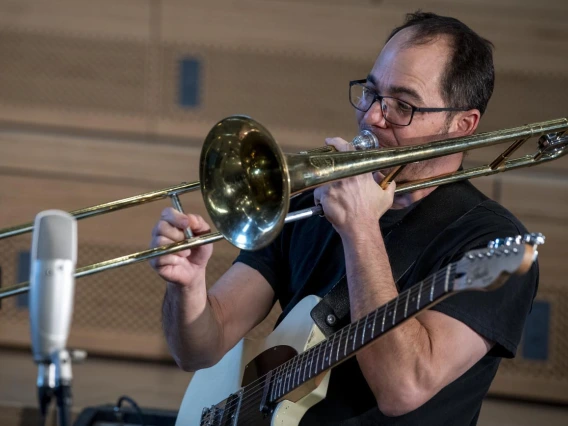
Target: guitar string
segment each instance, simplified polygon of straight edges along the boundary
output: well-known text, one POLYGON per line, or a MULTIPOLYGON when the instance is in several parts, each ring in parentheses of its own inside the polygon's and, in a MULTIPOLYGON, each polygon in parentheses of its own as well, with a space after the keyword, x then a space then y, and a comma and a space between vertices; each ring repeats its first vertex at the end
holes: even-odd
MULTIPOLYGON (((368 319, 373 315, 375 325, 379 315, 386 315, 384 311, 390 308, 399 307, 399 304, 406 305, 405 299, 418 296, 420 293, 420 298, 424 294, 432 293, 434 287, 446 279, 447 267, 452 267, 456 264, 451 264, 444 268, 402 293, 395 299, 396 303, 389 307, 392 300, 367 315, 356 322, 345 327, 333 334, 327 339, 282 364, 274 369, 272 378, 283 372, 285 372, 283 380, 286 381, 286 374, 291 368, 292 363, 295 358, 301 357, 306 358, 309 351, 312 359, 317 354, 319 362, 319 355, 326 352, 331 345, 331 354, 335 349, 339 349, 342 341, 338 341, 335 347, 335 337, 338 333, 342 334, 345 329, 350 329, 354 324, 358 325, 354 328, 349 330, 346 338, 349 339, 353 330, 355 335, 366 327, 364 319, 368 319), (420 290, 420 286, 431 279, 433 282, 420 290), (399 296, 409 294, 407 298, 399 296)), ((241 404, 242 406, 246 399, 264 389, 267 375, 265 374, 249 384, 245 386, 245 390, 241 398, 241 404)), ((223 410, 226 411, 234 407, 239 402, 235 402, 224 407, 223 410)), ((377 338, 376 334, 364 342, 377 338)), ((291 392, 296 387, 292 387, 287 393, 291 392)), ((294 380, 294 374, 292 373, 292 383, 294 380)), ((283 387, 286 388, 286 383, 284 383, 283 387)), ((312 365, 310 363, 310 370, 312 365)))

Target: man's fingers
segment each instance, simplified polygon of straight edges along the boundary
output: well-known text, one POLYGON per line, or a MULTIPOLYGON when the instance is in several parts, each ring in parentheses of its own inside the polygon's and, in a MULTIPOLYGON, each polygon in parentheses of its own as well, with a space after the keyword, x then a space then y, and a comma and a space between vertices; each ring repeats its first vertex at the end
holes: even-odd
POLYGON ((326 145, 330 145, 335 147, 338 151, 347 151, 352 150, 354 149, 352 145, 347 141, 341 138, 337 137, 332 137, 334 138, 327 138, 325 139, 326 145))
POLYGON ((395 181, 391 181, 385 190, 391 197, 395 197, 394 196, 396 188, 396 183, 395 181))
POLYGON ((181 264, 184 262, 184 258, 177 256, 174 254, 165 255, 151 259, 150 262, 151 266, 157 269, 163 268, 168 266, 172 266, 181 264))
POLYGON ((194 234, 199 235, 212 231, 209 225, 200 215, 194 214, 189 214, 188 216, 189 226, 194 233, 194 234))
POLYGON ((189 219, 187 215, 178 211, 171 207, 168 207, 162 211, 161 218, 167 222, 174 227, 181 229, 186 229, 189 225, 189 219))
POLYGON ((181 241, 186 238, 182 230, 178 228, 173 226, 168 222, 164 220, 160 220, 153 229, 152 234, 153 237, 156 238, 164 237, 168 239, 172 242, 181 241))

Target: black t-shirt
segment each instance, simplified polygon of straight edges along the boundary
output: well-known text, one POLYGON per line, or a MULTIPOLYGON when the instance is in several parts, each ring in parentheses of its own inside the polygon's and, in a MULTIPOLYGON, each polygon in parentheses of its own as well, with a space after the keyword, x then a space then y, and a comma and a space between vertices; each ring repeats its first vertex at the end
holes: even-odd
MULTIPOLYGON (((537 289, 538 267, 536 262, 526 275, 513 276, 499 289, 486 292, 461 292, 446 299, 431 308, 459 320, 495 344, 492 350, 468 371, 416 410, 399 417, 386 417, 379 411, 372 393, 354 357, 333 369, 326 398, 307 411, 300 425, 476 425, 482 401, 497 370, 501 357, 513 357, 521 337, 523 326, 537 289)), ((282 319, 305 296, 313 294, 323 297, 345 274, 344 252, 340 236, 325 218, 314 217, 286 225, 277 239, 265 249, 253 252, 242 251, 234 262, 242 262, 258 270, 272 286, 283 310, 282 319)), ((486 246, 493 239, 519 235, 527 232, 522 224, 507 210, 495 202, 484 197, 484 201, 449 226, 432 241, 415 261, 411 270, 396 283, 401 292, 450 263, 458 260, 469 250, 486 246)), ((400 210, 389 210, 380 220, 381 233, 385 237, 398 226, 404 226, 404 217, 417 206, 415 204, 400 210)), ((313 206, 313 194, 309 192, 293 199, 291 211, 313 206)), ((412 219, 421 221, 428 213, 420 209, 421 217, 412 219)), ((477 191, 468 183, 467 191, 477 191)))

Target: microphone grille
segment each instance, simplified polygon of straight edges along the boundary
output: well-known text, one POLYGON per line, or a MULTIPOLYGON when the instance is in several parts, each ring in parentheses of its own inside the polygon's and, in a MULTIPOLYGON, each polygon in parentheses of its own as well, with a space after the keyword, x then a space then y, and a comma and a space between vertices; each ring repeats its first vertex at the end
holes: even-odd
POLYGON ((75 264, 77 255, 77 242, 76 219, 66 212, 55 210, 48 210, 42 212, 37 215, 34 225, 34 244, 31 246, 36 250, 32 254, 33 258, 39 260, 59 259, 72 260, 75 264))

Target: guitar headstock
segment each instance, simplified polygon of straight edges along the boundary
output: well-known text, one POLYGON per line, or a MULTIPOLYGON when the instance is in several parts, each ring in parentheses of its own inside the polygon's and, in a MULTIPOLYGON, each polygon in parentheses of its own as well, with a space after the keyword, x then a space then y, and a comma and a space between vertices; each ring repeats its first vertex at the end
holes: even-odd
POLYGON ((497 239, 489 243, 487 248, 469 251, 457 264, 456 278, 454 285, 454 290, 479 289, 492 289, 502 285, 511 274, 523 274, 528 271, 538 254, 537 247, 544 243, 545 237, 541 234, 532 233, 514 238, 497 239))

